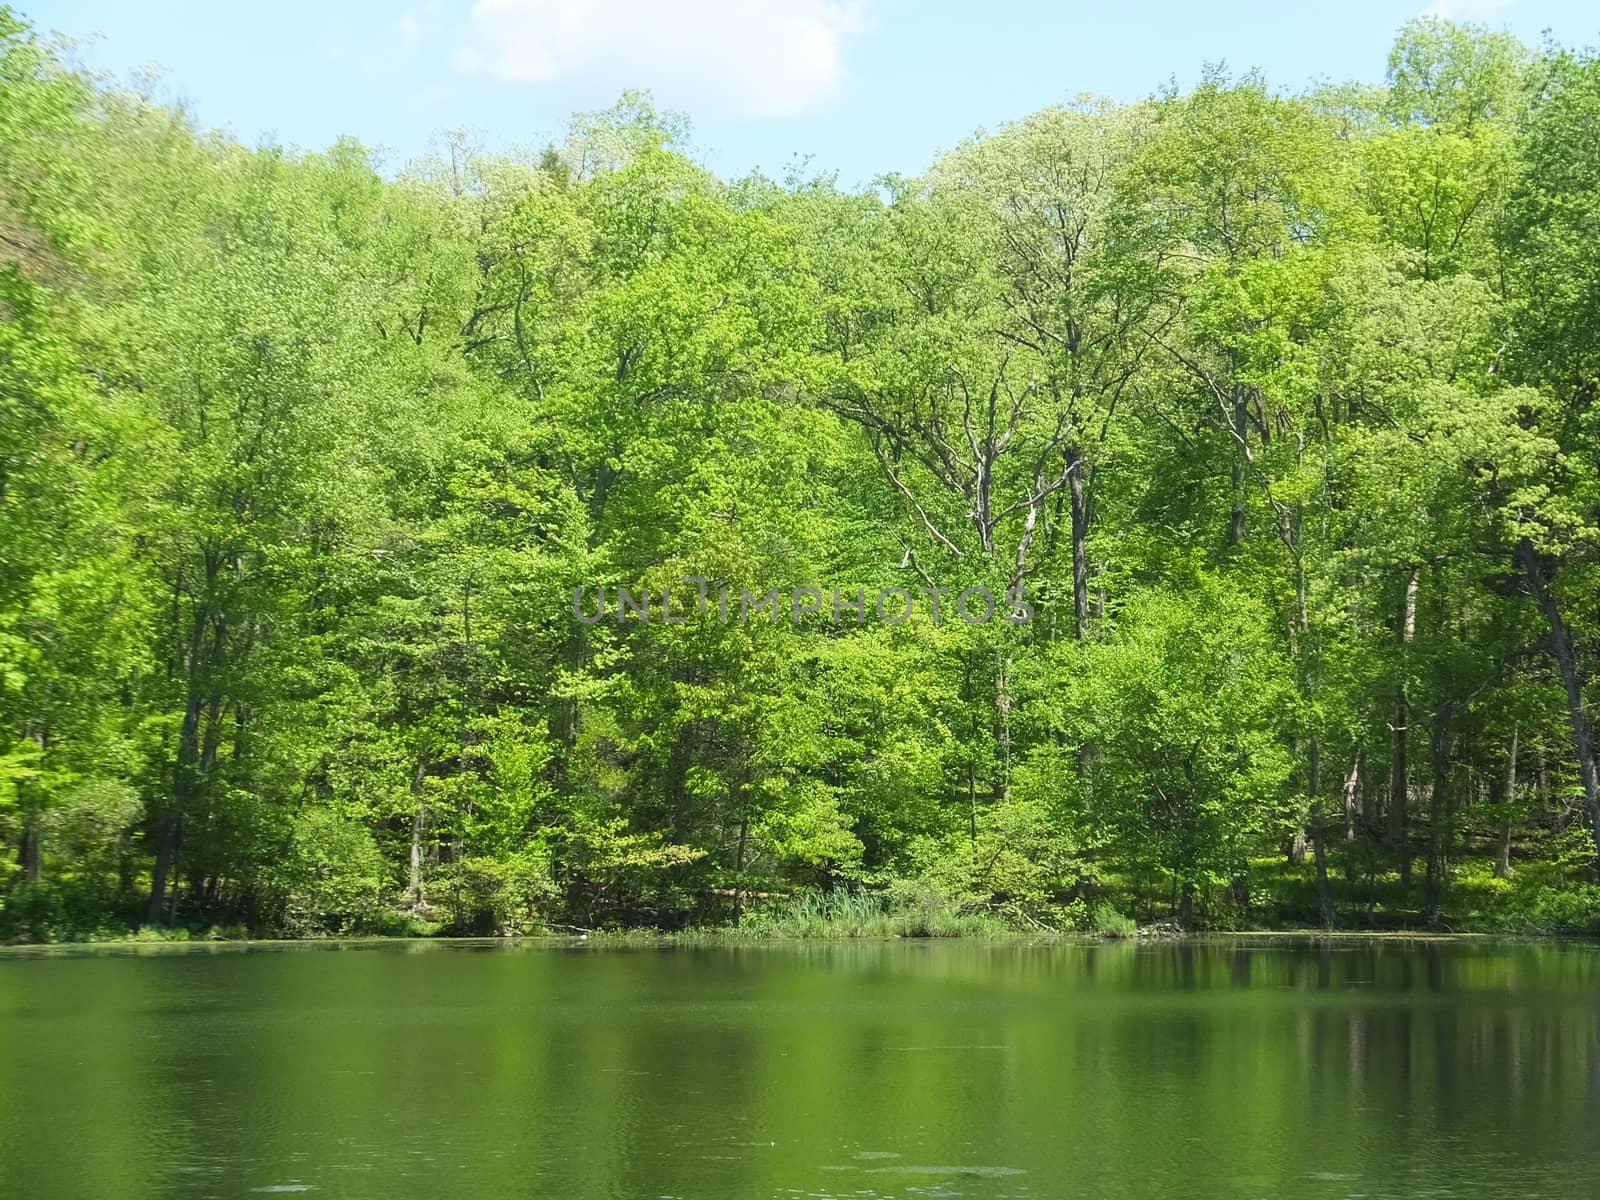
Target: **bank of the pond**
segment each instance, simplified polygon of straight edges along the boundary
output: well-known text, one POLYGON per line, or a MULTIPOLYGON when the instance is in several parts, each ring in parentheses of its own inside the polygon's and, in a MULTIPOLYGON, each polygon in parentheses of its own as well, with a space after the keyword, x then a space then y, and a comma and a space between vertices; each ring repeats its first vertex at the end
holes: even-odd
POLYGON ((528 937, 618 945, 666 943, 692 945, 738 944, 762 940, 837 941, 911 939, 1169 939, 1197 935, 1249 936, 1391 936, 1590 937, 1600 935, 1600 911, 1570 904, 1552 907, 1539 901, 1546 893, 1530 892, 1530 903, 1506 903, 1507 892, 1474 885, 1455 888, 1456 906, 1432 914, 1400 894, 1360 907, 1338 907, 1332 930, 1320 923, 1314 896, 1278 887, 1267 902, 1244 909, 1212 908, 1186 926, 1149 895, 1102 892, 1102 899, 1049 903, 961 899, 932 889, 901 886, 887 891, 809 891, 737 901, 686 925, 662 927, 643 920, 620 924, 579 914, 525 916, 520 920, 473 916, 466 908, 380 906, 355 923, 276 925, 192 921, 157 927, 139 925, 137 915, 126 910, 110 921, 29 921, 0 908, 0 945, 69 944, 145 945, 279 941, 414 941, 528 937))
MULTIPOLYGON (((0 944, 334 937, 418 938, 566 934, 618 939, 653 938, 670 929, 676 938, 707 942, 764 937, 809 939, 1022 937, 1084 934, 1109 938, 1171 933, 1182 907, 1178 891, 1106 873, 1069 891, 1043 895, 953 888, 919 878, 768 893, 720 889, 621 912, 560 896, 541 906, 486 907, 467 895, 440 889, 422 901, 392 893, 368 897, 350 914, 319 911, 302 895, 290 904, 238 911, 180 904, 160 928, 145 925, 146 907, 137 881, 119 898, 88 896, 48 881, 0 894, 0 944)), ((1600 935, 1600 885, 1549 878, 1530 869, 1502 879, 1484 861, 1461 862, 1435 900, 1391 873, 1375 881, 1327 880, 1330 904, 1325 906, 1311 870, 1279 861, 1253 862, 1249 891, 1216 887, 1199 895, 1189 929, 1223 933, 1321 932, 1325 908, 1332 908, 1333 928, 1350 933, 1542 935, 1600 935)))
POLYGON ((1565 945, 1600 944, 1600 935, 1588 933, 1533 933, 1517 931, 1451 931, 1422 929, 1350 930, 1297 927, 1240 930, 1212 929, 1187 931, 1146 927, 1126 936, 1065 930, 996 929, 949 936, 823 932, 780 933, 725 927, 680 929, 594 929, 486 936, 442 934, 403 936, 376 935, 283 937, 221 936, 184 936, 184 931, 153 931, 133 937, 0 944, 0 958, 106 953, 117 954, 299 950, 546 948, 561 949, 744 948, 805 944, 938 943, 985 943, 1022 946, 1074 945, 1237 944, 1266 946, 1326 943, 1565 945))

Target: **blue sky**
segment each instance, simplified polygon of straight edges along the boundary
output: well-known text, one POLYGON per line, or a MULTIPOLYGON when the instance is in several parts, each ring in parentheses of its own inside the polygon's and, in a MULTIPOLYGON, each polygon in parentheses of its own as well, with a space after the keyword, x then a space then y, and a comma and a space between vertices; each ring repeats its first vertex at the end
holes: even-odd
POLYGON ((1169 79, 1192 83, 1207 60, 1263 70, 1273 82, 1292 89, 1321 78, 1378 80, 1397 27, 1423 11, 1505 27, 1534 44, 1548 28, 1559 42, 1586 45, 1600 41, 1600 7, 1591 0, 1354 0, 1306 5, 1287 0, 737 0, 279 0, 270 6, 211 0, 136 3, 131 0, 11 0, 36 26, 81 38, 80 61, 119 75, 158 64, 167 94, 190 102, 203 124, 225 126, 247 143, 265 137, 317 149, 344 133, 385 149, 391 166, 424 151, 435 130, 475 128, 489 147, 542 143, 561 133, 571 112, 607 107, 628 86, 652 88, 658 104, 689 113, 700 158, 726 175, 757 168, 779 175, 796 154, 810 154, 813 169, 838 170, 845 184, 863 183, 881 171, 915 172, 963 137, 1087 90, 1124 100, 1144 96, 1169 79))

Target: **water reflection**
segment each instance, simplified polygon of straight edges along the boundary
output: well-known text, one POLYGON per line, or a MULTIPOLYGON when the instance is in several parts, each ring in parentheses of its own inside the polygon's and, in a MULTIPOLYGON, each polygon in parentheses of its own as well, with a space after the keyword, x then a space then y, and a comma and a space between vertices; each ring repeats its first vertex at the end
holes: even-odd
POLYGON ((107 956, 0 956, 0 1175, 7 1195, 38 1197, 200 1197, 299 1192, 344 1197, 754 1198, 796 1196, 1128 1197, 1583 1196, 1600 1189, 1600 955, 1593 947, 1346 941, 1050 945, 906 942, 629 951, 408 944, 397 948, 107 956))

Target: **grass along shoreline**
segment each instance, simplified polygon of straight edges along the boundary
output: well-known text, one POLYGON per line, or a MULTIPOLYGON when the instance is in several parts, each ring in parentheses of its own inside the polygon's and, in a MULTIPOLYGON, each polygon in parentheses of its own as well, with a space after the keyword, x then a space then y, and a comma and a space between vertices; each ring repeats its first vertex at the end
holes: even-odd
POLYGON ((1394 944, 1431 943, 1518 945, 1559 944, 1600 946, 1600 937, 1588 934, 1536 934, 1497 932, 1445 932, 1421 930, 1358 931, 1305 928, 1266 930, 1204 930, 1169 936, 1116 938, 1069 931, 1046 933, 1012 931, 941 938, 907 936, 786 936, 760 934, 732 927, 707 927, 668 931, 645 929, 600 930, 590 934, 546 933, 505 936, 455 935, 411 936, 366 935, 287 938, 201 938, 151 937, 0 945, 0 959, 108 954, 218 953, 247 951, 344 950, 399 948, 418 951, 493 947, 602 950, 784 947, 806 944, 883 944, 905 942, 936 942, 1007 945, 1022 947, 1169 944, 1217 945, 1243 942, 1260 944, 1357 943, 1368 942, 1394 944))
POLYGON ((117 948, 251 945, 255 946, 510 943, 621 947, 749 945, 783 942, 928 940, 947 939, 1023 942, 1096 942, 1121 940, 1316 939, 1579 941, 1595 939, 1596 930, 1577 928, 1541 928, 1526 921, 1484 919, 1483 915, 1428 921, 1419 912, 1391 911, 1368 914, 1369 924, 1328 929, 1310 922, 1266 919, 1245 924, 1205 923, 1186 930, 1171 918, 1137 922, 1109 903, 1059 905, 1050 914, 1058 923, 1048 923, 1015 904, 961 905, 933 892, 892 900, 883 893, 809 893, 747 908, 739 923, 709 923, 670 929, 646 926, 607 927, 549 922, 533 928, 469 929, 426 921, 398 911, 387 913, 386 928, 257 933, 241 925, 183 926, 63 931, 65 935, 0 943, 0 952, 63 948, 117 948))

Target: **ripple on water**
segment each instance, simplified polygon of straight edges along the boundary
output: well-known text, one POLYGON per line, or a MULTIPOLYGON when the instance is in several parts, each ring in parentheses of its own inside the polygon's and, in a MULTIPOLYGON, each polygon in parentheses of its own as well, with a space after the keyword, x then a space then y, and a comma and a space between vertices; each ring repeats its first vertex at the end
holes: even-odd
POLYGON ((897 1164, 892 1166, 864 1168, 864 1173, 881 1174, 949 1175, 959 1175, 983 1177, 1000 1177, 1021 1175, 1026 1173, 1024 1169, 999 1166, 918 1166, 897 1164))

